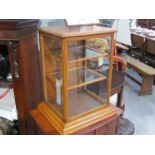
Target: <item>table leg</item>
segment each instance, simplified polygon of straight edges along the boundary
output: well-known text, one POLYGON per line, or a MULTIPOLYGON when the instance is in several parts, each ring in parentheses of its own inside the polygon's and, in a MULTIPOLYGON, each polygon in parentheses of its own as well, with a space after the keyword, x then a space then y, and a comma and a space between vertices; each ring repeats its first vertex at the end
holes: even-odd
POLYGON ((139 96, 140 94, 140 96, 147 95, 152 95, 152 91, 153 81, 153 76, 149 75, 144 75, 143 78, 142 84, 140 92, 139 96))

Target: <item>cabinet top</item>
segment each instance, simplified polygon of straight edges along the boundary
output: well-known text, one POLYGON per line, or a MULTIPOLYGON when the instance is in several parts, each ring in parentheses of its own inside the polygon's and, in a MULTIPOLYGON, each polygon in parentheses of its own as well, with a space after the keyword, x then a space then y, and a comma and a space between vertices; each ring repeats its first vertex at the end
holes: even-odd
POLYGON ((63 26, 59 26, 43 27, 38 30, 41 32, 42 32, 58 36, 64 38, 70 37, 74 37, 88 35, 103 34, 111 33, 115 33, 116 31, 116 29, 110 28, 108 28, 100 26, 92 25, 94 26, 82 26, 78 27, 70 28, 63 26))
POLYGON ((37 25, 39 21, 38 19, 0 19, 0 30, 18 30, 30 27, 37 27, 37 25))

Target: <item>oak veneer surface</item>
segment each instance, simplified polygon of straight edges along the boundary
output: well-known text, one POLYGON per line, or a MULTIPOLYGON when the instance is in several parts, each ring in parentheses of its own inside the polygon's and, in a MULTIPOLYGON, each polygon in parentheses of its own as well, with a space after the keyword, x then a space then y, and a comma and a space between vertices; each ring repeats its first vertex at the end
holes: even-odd
POLYGON ((35 120, 37 128, 37 134, 48 134, 46 135, 58 134, 56 131, 45 118, 40 112, 39 110, 34 110, 31 114, 33 118, 37 118, 35 120))
MULTIPOLYGON (((120 109, 115 107, 116 109, 117 115, 99 122, 83 129, 79 131, 74 133, 74 134, 81 135, 106 135, 115 134, 117 131, 117 126, 119 117, 122 112, 120 109)), ((50 135, 57 135, 58 133, 53 127, 41 113, 39 110, 35 110, 31 112, 31 114, 38 129, 37 132, 37 134, 43 135, 41 134, 50 135)), ((111 106, 113 106, 112 104, 111 106)))
POLYGON ((45 32, 49 34, 55 35, 61 37, 74 37, 88 35, 92 35, 97 33, 100 34, 107 33, 116 32, 116 30, 115 29, 100 27, 102 26, 84 26, 80 28, 70 28, 62 26, 55 26, 57 27, 51 26, 53 27, 48 27, 40 28, 39 31, 41 32, 45 32))

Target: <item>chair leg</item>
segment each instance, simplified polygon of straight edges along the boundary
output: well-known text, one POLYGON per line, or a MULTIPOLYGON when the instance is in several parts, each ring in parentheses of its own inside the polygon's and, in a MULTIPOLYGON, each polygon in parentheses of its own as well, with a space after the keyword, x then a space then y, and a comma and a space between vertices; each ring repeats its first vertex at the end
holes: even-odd
POLYGON ((117 107, 122 108, 123 108, 122 102, 123 100, 123 87, 122 85, 120 92, 118 94, 117 101, 117 105, 116 103, 117 107))

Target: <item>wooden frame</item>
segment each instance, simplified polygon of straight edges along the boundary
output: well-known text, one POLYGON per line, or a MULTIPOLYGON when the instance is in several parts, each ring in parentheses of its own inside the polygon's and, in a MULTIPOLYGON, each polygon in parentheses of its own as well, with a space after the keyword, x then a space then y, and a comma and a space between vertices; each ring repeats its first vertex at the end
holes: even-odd
MULTIPOLYGON (((44 35, 50 37, 55 36, 61 39, 62 45, 62 62, 63 84, 63 113, 62 115, 54 109, 49 106, 45 103, 41 103, 38 107, 38 108, 41 112, 55 128, 60 134, 69 134, 76 131, 77 130, 82 130, 83 126, 80 126, 83 124, 84 126, 88 126, 98 121, 106 119, 102 117, 107 113, 104 114, 102 113, 108 109, 109 105, 108 106, 110 95, 111 89, 112 73, 113 61, 112 57, 114 49, 113 44, 114 38, 114 34, 115 30, 107 28, 107 29, 99 27, 99 31, 88 32, 84 33, 79 32, 78 35, 76 32, 75 34, 71 32, 65 33, 66 29, 61 29, 62 33, 62 36, 60 32, 61 31, 52 31, 52 28, 48 29, 40 29, 41 54, 42 75, 44 90, 43 89, 44 94, 45 102, 47 102, 47 86, 46 82, 45 59, 43 39, 44 35), (110 50, 109 65, 109 69, 107 93, 107 104, 99 106, 95 108, 87 110, 88 111, 83 112, 71 117, 69 117, 69 105, 68 107, 69 100, 68 95, 70 90, 74 88, 84 87, 89 84, 95 82, 102 80, 100 79, 104 80, 106 77, 90 69, 89 70, 94 74, 98 75, 101 78, 88 82, 80 83, 70 87, 68 82, 69 78, 68 71, 68 64, 70 64, 76 62, 85 62, 85 66, 86 64, 88 59, 92 59, 91 57, 89 58, 82 58, 77 60, 69 61, 68 60, 68 46, 70 41, 76 41, 90 39, 100 38, 104 38, 109 36, 111 41, 110 46, 111 46, 110 50), (90 118, 95 114, 94 118, 90 118), (70 131, 71 127, 73 129, 70 131), (89 121, 92 120, 91 122, 89 121), (74 128, 76 127, 77 129, 74 128)), ((101 102, 105 101, 100 97, 99 97, 94 93, 87 90, 86 92, 95 99, 100 102, 101 102)), ((108 117, 116 115, 115 109, 111 107, 109 113, 107 110, 108 117)), ((101 57, 108 56, 103 53, 104 54, 99 57, 101 57)), ((72 68, 72 70, 74 69, 76 68, 72 68)))

